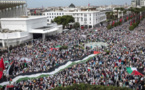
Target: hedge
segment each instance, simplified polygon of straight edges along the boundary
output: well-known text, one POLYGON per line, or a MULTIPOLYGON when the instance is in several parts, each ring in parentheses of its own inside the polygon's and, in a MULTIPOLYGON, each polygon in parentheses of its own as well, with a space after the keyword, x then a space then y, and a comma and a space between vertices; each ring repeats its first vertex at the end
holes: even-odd
POLYGON ((135 23, 133 23, 130 27, 129 25, 129 30, 133 31, 131 30, 133 30, 139 25, 140 21, 139 21, 135 23))

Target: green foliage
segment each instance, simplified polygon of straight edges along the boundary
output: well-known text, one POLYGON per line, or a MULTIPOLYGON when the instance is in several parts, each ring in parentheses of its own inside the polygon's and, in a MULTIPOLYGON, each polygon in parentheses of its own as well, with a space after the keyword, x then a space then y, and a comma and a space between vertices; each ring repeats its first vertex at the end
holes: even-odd
POLYGON ((129 28, 129 30, 133 30, 134 28, 134 26, 132 24, 129 28))
POLYGON ((114 25, 115 27, 118 26, 118 23, 115 23, 114 25))
POLYGON ((108 24, 107 29, 111 29, 112 27, 113 26, 109 25, 108 24))
POLYGON ((54 17, 54 22, 56 22, 58 24, 62 24, 63 26, 63 28, 67 25, 72 22, 74 22, 74 17, 73 17, 69 15, 65 15, 63 16, 59 16, 55 18, 54 17))
POLYGON ((80 27, 80 23, 79 22, 75 22, 74 24, 74 28, 77 29, 80 27))
POLYGON ((129 30, 133 31, 131 30, 133 30, 139 25, 140 21, 136 21, 138 22, 132 24, 129 28, 129 30))
POLYGON ((62 24, 62 18, 63 17, 59 16, 54 18, 54 22, 56 22, 58 24, 62 24))
POLYGON ((55 88, 52 90, 132 90, 130 88, 122 87, 108 86, 92 85, 86 84, 73 84, 72 86, 60 87, 55 88))
POLYGON ((62 49, 68 49, 68 46, 64 46, 60 47, 60 51, 62 49))

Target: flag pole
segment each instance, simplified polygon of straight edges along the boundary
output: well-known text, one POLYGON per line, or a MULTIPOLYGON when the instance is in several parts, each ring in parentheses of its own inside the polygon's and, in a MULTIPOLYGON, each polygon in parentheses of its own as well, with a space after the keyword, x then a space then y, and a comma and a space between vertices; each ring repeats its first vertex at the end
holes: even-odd
POLYGON ((8 40, 8 36, 7 39, 7 45, 8 55, 7 56, 9 62, 9 49, 8 40))

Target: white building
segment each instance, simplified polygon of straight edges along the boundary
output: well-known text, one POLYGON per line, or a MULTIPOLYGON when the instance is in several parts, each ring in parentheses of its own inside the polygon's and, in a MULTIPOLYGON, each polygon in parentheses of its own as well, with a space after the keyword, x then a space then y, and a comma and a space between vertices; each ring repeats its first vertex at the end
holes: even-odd
POLYGON ((140 6, 145 6, 145 0, 140 0, 140 6))
POLYGON ((0 32, 0 47, 10 46, 11 45, 13 46, 18 45, 26 41, 31 40, 34 38, 34 39, 38 37, 39 36, 43 37, 44 39, 45 37, 45 36, 50 34, 61 33, 62 31, 62 26, 50 25, 48 27, 47 22, 47 18, 44 16, 40 16, 38 17, 39 16, 35 17, 15 18, 3 18, 0 20, 1 22, 1 26, 2 30, 0 32))
POLYGON ((106 21, 106 16, 105 12, 98 11, 94 10, 93 11, 91 10, 84 10, 77 8, 73 7, 69 8, 71 7, 67 8, 63 8, 63 10, 56 10, 45 12, 42 14, 45 15, 47 18, 47 23, 50 24, 54 19, 54 18, 58 16, 69 15, 73 16, 75 20, 75 22, 79 22, 81 26, 86 26, 91 28, 100 23, 101 22, 106 21))
POLYGON ((75 22, 79 22, 81 26, 86 26, 86 25, 90 27, 93 27, 101 22, 106 21, 106 17, 105 12, 95 11, 82 11, 68 12, 54 11, 50 11, 52 12, 45 12, 44 15, 47 16, 47 23, 50 24, 52 20, 53 22, 54 18, 58 16, 69 15, 73 16, 75 20, 75 22))
POLYGON ((132 0, 131 2, 131 6, 134 7, 140 7, 145 6, 145 0, 132 0))

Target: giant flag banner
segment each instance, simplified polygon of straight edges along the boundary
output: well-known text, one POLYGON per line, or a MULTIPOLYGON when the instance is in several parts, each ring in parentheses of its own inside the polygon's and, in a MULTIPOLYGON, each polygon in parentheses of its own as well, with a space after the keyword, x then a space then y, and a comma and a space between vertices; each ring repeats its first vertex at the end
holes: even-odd
MULTIPOLYGON (((18 82, 25 80, 34 79, 42 77, 45 77, 50 75, 54 75, 59 72, 76 64, 82 63, 86 62, 96 56, 96 54, 90 54, 92 55, 85 56, 78 60, 79 59, 75 60, 70 60, 56 66, 52 68, 51 68, 47 71, 42 71, 34 72, 22 73, 14 77, 11 77, 12 81, 11 80, 11 84, 15 84, 13 83, 18 82)), ((9 81, 2 79, 0 79, 0 87, 4 86, 9 84, 9 81)))

